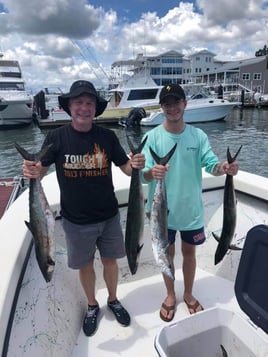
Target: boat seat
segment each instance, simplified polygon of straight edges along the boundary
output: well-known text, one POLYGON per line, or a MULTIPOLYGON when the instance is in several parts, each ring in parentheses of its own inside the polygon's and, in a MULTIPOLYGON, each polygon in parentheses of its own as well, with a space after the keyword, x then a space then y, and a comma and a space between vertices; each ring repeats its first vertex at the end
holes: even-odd
POLYGON ((257 225, 248 231, 240 260, 235 283, 235 293, 240 307, 258 327, 262 328, 268 334, 268 280, 267 276, 268 272, 268 225, 257 225))

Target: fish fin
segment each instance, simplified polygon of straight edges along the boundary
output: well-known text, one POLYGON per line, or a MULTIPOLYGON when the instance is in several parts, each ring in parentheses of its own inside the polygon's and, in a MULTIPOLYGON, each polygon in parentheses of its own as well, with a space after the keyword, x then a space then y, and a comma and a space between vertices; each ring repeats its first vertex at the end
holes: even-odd
POLYGON ((220 237, 218 237, 213 231, 212 234, 216 241, 219 242, 220 241, 220 237))
POLYGON ((230 163, 234 162, 239 154, 242 147, 242 144, 236 153, 232 158, 232 156, 230 152, 229 147, 227 149, 227 159, 228 163, 230 163))
POLYGON ((230 250, 242 250, 244 249, 235 245, 231 244, 229 247, 230 250))
POLYGON ((151 147, 149 148, 152 156, 155 161, 157 164, 165 166, 171 158, 175 151, 177 146, 177 142, 173 147, 164 157, 160 157, 155 153, 151 147))
POLYGON ((228 356, 227 352, 223 346, 224 345, 220 345, 222 352, 222 356, 224 357, 228 357, 228 356))
POLYGON ((47 257, 47 262, 49 265, 53 265, 54 266, 55 264, 55 260, 50 256, 47 257))
POLYGON ((144 244, 140 245, 139 244, 137 251, 139 254, 142 249, 144 245, 144 244))
POLYGON ((25 221, 24 221, 27 227, 31 232, 32 234, 31 226, 29 222, 25 221))

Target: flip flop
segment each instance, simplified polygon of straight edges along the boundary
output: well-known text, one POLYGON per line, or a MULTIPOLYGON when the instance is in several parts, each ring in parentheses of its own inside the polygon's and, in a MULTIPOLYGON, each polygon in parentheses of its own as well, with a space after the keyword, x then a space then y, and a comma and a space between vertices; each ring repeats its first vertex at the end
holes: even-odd
POLYGON ((185 305, 186 304, 190 314, 194 314, 196 313, 204 310, 203 306, 200 304, 198 300, 195 300, 197 301, 193 304, 189 304, 184 298, 185 305))
POLYGON ((161 308, 163 308, 166 312, 166 316, 164 315, 163 314, 161 310, 160 311, 160 317, 163 321, 168 322, 169 322, 174 318, 175 312, 175 304, 170 306, 168 306, 164 303, 162 303, 161 308), (173 315, 172 313, 171 317, 166 317, 168 316, 170 311, 173 311, 173 315))

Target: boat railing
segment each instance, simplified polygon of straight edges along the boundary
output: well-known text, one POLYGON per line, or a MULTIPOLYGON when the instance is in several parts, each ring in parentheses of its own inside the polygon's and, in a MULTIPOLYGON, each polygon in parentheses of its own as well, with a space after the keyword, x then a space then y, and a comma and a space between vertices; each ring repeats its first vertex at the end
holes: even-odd
POLYGON ((7 210, 16 199, 18 196, 21 190, 24 186, 24 180, 22 176, 15 176, 13 179, 13 181, 0 181, 0 186, 5 186, 5 187, 9 186, 14 188, 13 189, 12 193, 11 193, 5 208, 5 212, 7 210))

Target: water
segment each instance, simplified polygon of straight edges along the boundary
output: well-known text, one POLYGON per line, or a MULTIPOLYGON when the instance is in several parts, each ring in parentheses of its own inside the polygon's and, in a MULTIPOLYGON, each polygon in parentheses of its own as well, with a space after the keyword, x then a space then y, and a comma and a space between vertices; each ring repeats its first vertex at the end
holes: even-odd
MULTIPOLYGON (((221 161, 226 161, 226 152, 228 145, 232 154, 236 152, 241 144, 243 147, 238 158, 240 169, 246 171, 263 176, 268 177, 268 109, 247 109, 241 110, 237 108, 223 121, 208 123, 195 124, 195 126, 202 128, 207 134, 213 149, 221 161)), ((0 130, 0 177, 11 177, 22 174, 21 164, 23 160, 14 147, 14 142, 18 142, 23 147, 30 151, 38 151, 48 130, 42 130, 37 126, 33 125, 27 128, 12 130, 0 130)), ((107 126, 115 131, 121 143, 128 153, 129 149, 126 139, 124 127, 114 126, 107 126)), ((142 127, 136 133, 138 138, 152 128, 142 127)))

